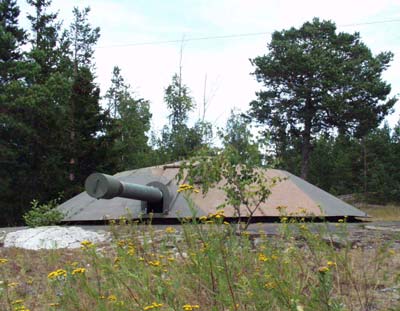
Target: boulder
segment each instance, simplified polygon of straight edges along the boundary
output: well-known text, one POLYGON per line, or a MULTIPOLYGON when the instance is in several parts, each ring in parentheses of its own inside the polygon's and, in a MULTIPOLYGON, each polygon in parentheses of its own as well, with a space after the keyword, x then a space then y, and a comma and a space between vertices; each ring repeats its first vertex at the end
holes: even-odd
POLYGON ((48 227, 41 227, 26 229, 8 233, 4 240, 4 247, 14 247, 34 250, 43 249, 77 248, 81 247, 81 242, 85 240, 95 243, 103 242, 109 240, 110 237, 108 233, 104 232, 98 232, 88 231, 78 227, 46 226, 48 227))

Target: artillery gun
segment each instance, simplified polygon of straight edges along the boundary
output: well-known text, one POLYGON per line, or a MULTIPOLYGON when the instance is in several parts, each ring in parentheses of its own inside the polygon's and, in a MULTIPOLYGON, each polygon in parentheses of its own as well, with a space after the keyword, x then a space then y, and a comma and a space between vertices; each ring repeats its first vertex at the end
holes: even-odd
POLYGON ((155 181, 143 185, 121 181, 112 176, 99 173, 94 173, 87 177, 85 184, 85 189, 88 195, 97 199, 112 199, 116 197, 138 200, 142 201, 142 211, 145 213, 167 213, 170 202, 170 194, 168 188, 163 183, 155 181))

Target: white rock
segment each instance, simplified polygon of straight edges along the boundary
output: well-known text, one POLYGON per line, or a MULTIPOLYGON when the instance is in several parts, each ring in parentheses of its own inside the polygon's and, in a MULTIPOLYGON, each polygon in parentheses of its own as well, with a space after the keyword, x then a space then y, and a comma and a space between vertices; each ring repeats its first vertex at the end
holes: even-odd
POLYGON ((4 247, 14 247, 34 250, 43 249, 75 248, 79 248, 81 245, 80 243, 85 240, 97 243, 105 241, 109 239, 109 234, 105 233, 98 233, 91 231, 87 231, 78 227, 46 226, 48 227, 42 227, 26 229, 13 232, 7 234, 4 241, 4 247))

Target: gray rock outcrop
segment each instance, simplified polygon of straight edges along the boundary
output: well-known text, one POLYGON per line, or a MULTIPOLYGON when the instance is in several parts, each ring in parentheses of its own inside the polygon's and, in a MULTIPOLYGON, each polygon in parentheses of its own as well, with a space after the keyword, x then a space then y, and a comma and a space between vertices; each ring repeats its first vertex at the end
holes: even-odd
POLYGON ((77 248, 81 247, 81 242, 85 240, 95 243, 103 242, 109 240, 109 235, 105 232, 96 232, 88 231, 78 227, 71 227, 50 226, 46 227, 42 227, 26 229, 8 233, 4 240, 4 247, 14 247, 34 250, 43 249, 77 248))

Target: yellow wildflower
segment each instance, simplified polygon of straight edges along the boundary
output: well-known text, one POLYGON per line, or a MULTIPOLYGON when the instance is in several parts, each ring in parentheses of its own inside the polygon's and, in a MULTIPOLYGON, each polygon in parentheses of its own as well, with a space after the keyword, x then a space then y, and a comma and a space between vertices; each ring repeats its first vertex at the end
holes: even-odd
POLYGON ((202 216, 198 219, 201 221, 207 221, 208 217, 207 219, 207 216, 202 216))
POLYGON ((199 309, 200 307, 199 305, 195 305, 185 304, 186 305, 182 305, 184 306, 182 307, 184 311, 191 311, 195 309, 199 309))
POLYGON ((18 286, 20 284, 17 282, 10 282, 10 284, 9 282, 7 286, 10 288, 18 286))
POLYGON ((117 297, 114 295, 110 295, 107 297, 107 301, 108 300, 113 302, 117 300, 117 297))
POLYGON ((176 229, 172 227, 167 227, 165 230, 165 232, 171 234, 171 233, 175 233, 176 231, 176 229))
POLYGON ((85 268, 76 268, 78 269, 74 269, 72 272, 72 275, 79 274, 83 274, 87 271, 86 270, 85 268))
POLYGON ((323 266, 319 268, 318 271, 323 274, 329 271, 330 270, 327 266, 323 266))
POLYGON ((56 270, 48 274, 48 278, 50 279, 63 278, 67 276, 67 274, 66 270, 61 269, 57 269, 59 270, 56 270))
POLYGON ((276 283, 272 281, 270 282, 265 283, 264 287, 267 289, 272 289, 276 288, 276 283))
POLYGON ((82 249, 86 249, 94 247, 94 246, 93 242, 86 240, 85 240, 81 242, 81 247, 82 249))
POLYGON ((151 261, 147 262, 149 263, 149 265, 156 267, 160 266, 161 264, 162 263, 158 260, 153 260, 155 261, 151 261))
POLYGON ((327 266, 329 267, 333 267, 337 265, 336 262, 331 261, 327 261, 327 266))
POLYGON ((395 255, 395 253, 396 253, 394 249, 389 249, 388 251, 390 255, 395 255))
POLYGON ((144 311, 153 309, 162 307, 163 305, 164 304, 160 303, 153 302, 152 304, 144 307, 143 309, 144 311))
POLYGON ((182 184, 180 185, 179 186, 177 192, 179 193, 185 191, 191 191, 197 193, 201 192, 199 190, 194 188, 194 186, 187 184, 182 184))
POLYGON ((58 303, 50 303, 49 306, 52 307, 57 307, 61 305, 58 303))
POLYGON ((263 261, 264 262, 268 261, 268 256, 267 258, 264 254, 260 253, 258 257, 259 261, 263 261))
POLYGON ((189 190, 193 190, 194 188, 194 187, 188 184, 183 184, 179 185, 179 187, 177 191, 178 193, 189 190))
POLYGON ((127 242, 124 240, 120 240, 117 242, 117 246, 122 247, 124 247, 125 246, 127 242))
POLYGON ((8 259, 4 258, 0 258, 0 265, 3 264, 7 263, 8 261, 8 259))
POLYGON ((130 246, 129 247, 127 253, 128 255, 133 256, 135 253, 135 248, 130 246))
POLYGON ((343 223, 344 221, 344 219, 339 219, 338 221, 339 223, 343 223))
POLYGON ((23 300, 21 299, 19 299, 14 301, 10 304, 14 305, 23 303, 23 300))
POLYGON ((23 305, 19 306, 18 306, 14 308, 14 311, 29 311, 31 310, 27 308, 23 305))

